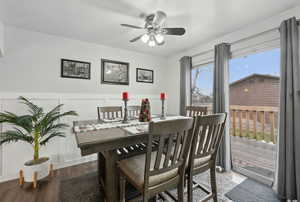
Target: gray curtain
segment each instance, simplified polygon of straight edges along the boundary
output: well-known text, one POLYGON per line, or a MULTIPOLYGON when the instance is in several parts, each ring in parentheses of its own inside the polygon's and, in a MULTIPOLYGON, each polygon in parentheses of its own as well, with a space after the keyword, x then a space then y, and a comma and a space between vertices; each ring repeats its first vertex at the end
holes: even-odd
MULTIPOLYGON (((223 43, 215 46, 215 57, 214 74, 213 97, 213 112, 216 113, 229 112, 229 60, 231 55, 230 50, 230 45, 223 43)), ((231 170, 230 149, 229 123, 228 119, 226 126, 225 133, 218 152, 217 162, 217 166, 219 166, 227 171, 231 170)))
POLYGON ((185 108, 186 106, 191 104, 191 76, 192 62, 192 58, 188 56, 185 56, 180 59, 180 115, 185 115, 185 108))
POLYGON ((278 151, 277 189, 280 199, 300 200, 300 80, 299 57, 299 32, 296 18, 292 18, 283 22, 280 27, 281 53, 281 69, 280 116, 278 151))

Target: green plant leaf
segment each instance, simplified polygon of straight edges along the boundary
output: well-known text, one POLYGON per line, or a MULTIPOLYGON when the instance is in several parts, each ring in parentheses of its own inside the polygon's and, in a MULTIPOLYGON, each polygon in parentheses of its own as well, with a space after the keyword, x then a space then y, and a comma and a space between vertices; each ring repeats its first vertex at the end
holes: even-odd
POLYGON ((32 120, 32 116, 28 115, 18 116, 13 113, 7 112, 3 113, 0 113, 0 123, 8 123, 19 127, 22 128, 28 132, 26 133, 31 133, 33 129, 32 120))
POLYGON ((44 139, 40 141, 40 145, 44 145, 49 142, 49 140, 55 137, 65 137, 64 133, 62 132, 55 132, 53 133, 52 133, 47 137, 44 139))
POLYGON ((36 121, 41 117, 42 117, 44 113, 43 112, 43 108, 39 107, 33 103, 31 102, 26 98, 22 96, 20 96, 19 99, 21 102, 29 107, 29 111, 32 115, 34 121, 36 121))
POLYGON ((58 130, 62 130, 70 126, 67 124, 62 123, 58 123, 56 124, 51 124, 45 128, 44 127, 41 131, 41 137, 42 137, 50 133, 60 131, 58 130))
POLYGON ((4 143, 15 142, 19 141, 23 141, 31 144, 33 141, 33 137, 29 136, 26 135, 22 133, 23 132, 15 128, 17 130, 15 131, 7 131, 0 134, 0 145, 4 143))

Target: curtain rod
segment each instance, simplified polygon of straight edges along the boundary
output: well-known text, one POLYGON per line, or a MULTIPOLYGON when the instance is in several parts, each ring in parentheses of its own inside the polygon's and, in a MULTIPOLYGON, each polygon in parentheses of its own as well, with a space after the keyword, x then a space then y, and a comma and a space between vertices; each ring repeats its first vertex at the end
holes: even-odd
MULTIPOLYGON (((278 27, 274 28, 273 28, 257 34, 249 36, 250 37, 246 37, 230 43, 228 44, 234 45, 234 44, 249 40, 256 37, 263 35, 270 32, 278 30, 278 27)), ((192 57, 201 56, 199 55, 204 55, 213 51, 214 51, 214 49, 211 49, 204 51, 191 56, 192 57)))
MULTIPOLYGON (((244 38, 241 39, 230 43, 228 44, 234 45, 234 44, 249 40, 250 39, 260 36, 264 34, 278 30, 279 30, 279 27, 275 27, 275 28, 270 29, 260 33, 244 38)), ((207 54, 208 53, 214 51, 214 49, 210 49, 193 55, 190 57, 194 57, 207 54)), ((300 20, 297 20, 298 25, 300 25, 300 20)))

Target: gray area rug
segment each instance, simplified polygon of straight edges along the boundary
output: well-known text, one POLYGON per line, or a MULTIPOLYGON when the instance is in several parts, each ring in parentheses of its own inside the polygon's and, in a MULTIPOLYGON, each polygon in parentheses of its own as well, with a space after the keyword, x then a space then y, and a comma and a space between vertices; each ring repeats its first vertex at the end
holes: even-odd
POLYGON ((97 172, 93 172, 88 174, 77 177, 62 180, 60 184, 60 202, 104 202, 103 197, 103 193, 99 188, 97 172))
MULTIPOLYGON (((96 172, 86 174, 78 177, 70 178, 65 179, 61 181, 60 186, 60 202, 100 202, 104 201, 103 196, 104 196, 103 192, 100 188, 97 181, 98 177, 96 172)), ((217 174, 218 198, 220 202, 228 201, 224 195, 227 192, 237 185, 232 182, 230 174, 217 174)), ((208 188, 210 188, 209 179, 209 172, 194 176, 195 181, 208 188)), ((193 193, 194 196, 193 201, 198 201, 205 196, 205 193, 198 189, 196 189, 193 193)), ((137 194, 133 187, 127 185, 127 194, 126 198, 131 198, 137 194)), ((172 201, 167 195, 163 195, 168 201, 172 201)), ((177 195, 177 190, 172 190, 173 195, 177 195)))
POLYGON ((235 202, 280 202, 275 193, 271 188, 267 186, 250 179, 246 179, 245 181, 238 185, 226 194, 225 193, 226 197, 235 202))

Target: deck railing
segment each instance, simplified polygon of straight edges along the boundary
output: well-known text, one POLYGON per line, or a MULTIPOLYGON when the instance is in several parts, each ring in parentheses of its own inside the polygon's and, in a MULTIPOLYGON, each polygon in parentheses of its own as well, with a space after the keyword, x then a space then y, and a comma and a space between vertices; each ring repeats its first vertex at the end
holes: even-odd
POLYGON ((248 106, 230 105, 231 128, 231 135, 234 136, 244 137, 261 141, 276 143, 278 128, 277 120, 278 116, 278 108, 276 107, 252 106, 248 106))
MULTIPOLYGON (((230 126, 230 134, 233 136, 246 137, 244 138, 254 139, 259 141, 263 141, 276 144, 278 129, 278 107, 260 106, 250 106, 230 105, 230 119, 231 117, 230 126)), ((212 112, 212 105, 207 103, 208 104, 199 104, 199 105, 208 107, 208 113, 211 114, 212 112)))

